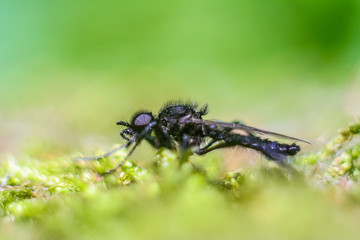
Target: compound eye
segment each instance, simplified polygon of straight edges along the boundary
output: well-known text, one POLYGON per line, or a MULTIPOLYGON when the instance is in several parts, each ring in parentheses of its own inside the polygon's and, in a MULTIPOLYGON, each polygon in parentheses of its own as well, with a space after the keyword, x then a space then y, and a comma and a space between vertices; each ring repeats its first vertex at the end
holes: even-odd
POLYGON ((149 124, 153 119, 153 118, 152 114, 148 113, 142 113, 135 117, 133 121, 133 125, 138 126, 145 126, 149 124))

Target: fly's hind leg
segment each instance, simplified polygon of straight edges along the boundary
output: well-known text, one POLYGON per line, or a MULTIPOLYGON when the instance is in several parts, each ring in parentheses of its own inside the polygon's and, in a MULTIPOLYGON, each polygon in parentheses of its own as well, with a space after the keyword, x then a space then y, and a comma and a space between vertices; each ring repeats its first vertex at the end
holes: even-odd
POLYGON ((210 145, 209 143, 207 146, 206 146, 195 151, 195 153, 199 155, 203 155, 211 151, 222 148, 232 147, 237 145, 239 145, 235 143, 223 142, 218 143, 215 145, 213 144, 217 141, 213 141, 215 142, 210 145))
POLYGON ((199 155, 202 155, 214 150, 236 146, 241 146, 250 148, 260 152, 268 159, 274 161, 279 165, 288 171, 289 174, 294 177, 300 176, 296 169, 291 166, 287 161, 288 159, 286 155, 279 153, 272 149, 268 146, 264 147, 266 145, 273 144, 272 142, 266 141, 256 137, 250 136, 245 136, 233 134, 229 134, 224 140, 224 141, 219 143, 215 145, 210 146, 208 145, 203 148, 198 149, 195 153, 199 155))
MULTIPOLYGON (((201 155, 206 154, 206 153, 219 148, 227 147, 231 147, 231 145, 223 144, 222 144, 221 140, 215 139, 211 139, 208 144, 201 148, 200 148, 196 151, 195 152, 196 154, 201 155), (216 148, 211 148, 214 146, 216 148), (217 145, 213 145, 217 143, 217 145)), ((229 133, 234 129, 231 128, 225 128, 224 131, 224 133, 228 134, 229 133)), ((234 121, 230 122, 232 123, 239 124, 243 122, 236 120, 234 121)), ((245 132, 248 134, 252 136, 253 136, 252 133, 248 132, 245 132)))

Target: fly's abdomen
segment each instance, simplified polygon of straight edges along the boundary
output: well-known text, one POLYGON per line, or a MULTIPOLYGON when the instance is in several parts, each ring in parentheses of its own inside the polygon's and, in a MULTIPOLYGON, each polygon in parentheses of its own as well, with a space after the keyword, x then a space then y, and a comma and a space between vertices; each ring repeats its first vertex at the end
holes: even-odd
POLYGON ((262 149, 263 150, 260 150, 265 156, 272 160, 282 161, 283 160, 288 156, 292 156, 299 152, 300 151, 300 147, 294 143, 290 145, 288 144, 282 144, 275 141, 270 141, 266 139, 267 140, 261 140, 263 141, 261 145, 262 149))
POLYGON ((300 151, 300 147, 294 143, 290 145, 291 144, 285 144, 279 143, 275 141, 271 141, 267 139, 262 139, 258 137, 252 136, 247 136, 232 134, 225 137, 224 141, 230 145, 228 146, 233 146, 238 145, 246 147, 251 148, 260 152, 269 159, 281 162, 285 160, 287 156, 292 156, 300 151))

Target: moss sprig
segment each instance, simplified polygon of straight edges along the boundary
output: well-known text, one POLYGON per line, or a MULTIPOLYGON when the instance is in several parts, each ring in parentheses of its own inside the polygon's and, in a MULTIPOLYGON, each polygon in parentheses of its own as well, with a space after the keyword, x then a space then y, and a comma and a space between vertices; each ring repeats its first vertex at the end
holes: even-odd
POLYGON ((354 144, 352 140, 355 136, 360 134, 360 120, 356 120, 353 122, 349 123, 347 129, 343 130, 339 130, 339 134, 332 140, 327 143, 324 148, 319 151, 315 153, 311 153, 304 156, 298 157, 295 162, 301 165, 314 165, 321 162, 324 163, 334 161, 334 166, 338 165, 339 159, 345 159, 346 157, 352 150, 347 151, 346 148, 349 145, 354 144), (339 156, 343 153, 343 154, 340 158, 339 156))
POLYGON ((339 131, 339 135, 331 141, 326 145, 322 152, 321 159, 325 159, 329 157, 331 157, 335 155, 345 147, 347 143, 351 141, 354 136, 360 134, 360 121, 357 120, 349 124, 347 129, 339 131))

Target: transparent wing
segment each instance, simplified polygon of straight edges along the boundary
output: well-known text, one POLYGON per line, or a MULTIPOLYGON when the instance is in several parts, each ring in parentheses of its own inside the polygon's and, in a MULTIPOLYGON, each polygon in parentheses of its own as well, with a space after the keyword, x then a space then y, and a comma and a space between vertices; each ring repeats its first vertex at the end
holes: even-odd
POLYGON ((273 132, 256 128, 239 123, 230 123, 221 121, 213 120, 192 119, 191 122, 196 122, 200 124, 211 125, 215 125, 220 127, 236 129, 239 129, 250 132, 256 132, 260 134, 265 134, 283 138, 302 142, 309 144, 312 144, 309 141, 297 138, 292 137, 278 133, 273 132))

